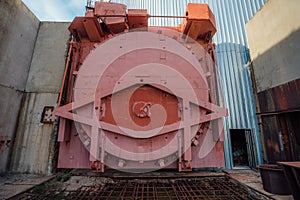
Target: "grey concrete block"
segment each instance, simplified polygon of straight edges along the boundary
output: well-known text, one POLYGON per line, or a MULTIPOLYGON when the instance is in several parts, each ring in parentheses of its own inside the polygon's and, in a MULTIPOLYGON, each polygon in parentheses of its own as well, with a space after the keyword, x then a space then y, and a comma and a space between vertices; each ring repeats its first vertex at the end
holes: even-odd
POLYGON ((55 22, 42 22, 39 31, 36 44, 34 51, 32 62, 30 70, 26 90, 28 92, 59 92, 61 84, 62 77, 64 72, 66 56, 67 52, 67 46, 69 38, 69 34, 68 27, 71 23, 55 22))
POLYGON ((29 70, 31 62, 32 55, 35 44, 36 39, 39 26, 39 21, 28 9, 20 0, 1 0, 0 3, 0 70, 0 84, 3 85, 15 88, 18 90, 24 90, 25 88, 29 70))
POLYGON ((280 1, 271 0, 273 1, 267 1, 260 11, 256 13, 254 17, 246 24, 246 29, 248 38, 255 76, 255 80, 258 93, 266 90, 289 82, 300 78, 300 74, 299 65, 300 59, 299 55, 300 51, 300 19, 299 10, 300 0, 280 1))
POLYGON ((300 55, 300 29, 291 34, 286 38, 280 42, 276 44, 271 48, 267 51, 260 55, 255 59, 253 61, 253 67, 255 75, 258 92, 261 92, 266 90, 289 82, 300 78, 300 70, 299 66, 300 60, 299 53, 300 55))
POLYGON ((24 103, 21 109, 18 126, 17 133, 15 140, 11 165, 11 170, 14 172, 24 172, 40 174, 50 174, 51 172, 52 158, 54 150, 55 130, 55 124, 41 124, 41 119, 43 108, 46 106, 50 106, 55 105, 57 100, 58 94, 44 93, 25 93, 24 103))

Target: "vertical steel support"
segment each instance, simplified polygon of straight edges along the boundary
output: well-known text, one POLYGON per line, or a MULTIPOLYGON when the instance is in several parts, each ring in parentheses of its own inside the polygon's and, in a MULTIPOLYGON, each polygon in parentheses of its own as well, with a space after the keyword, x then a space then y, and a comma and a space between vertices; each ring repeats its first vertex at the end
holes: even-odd
MULTIPOLYGON (((100 129, 100 142, 101 148, 100 161, 102 165, 104 166, 105 149, 105 137, 106 139, 104 131, 100 129)), ((104 171, 104 167, 103 166, 103 171, 104 171)))
POLYGON ((183 159, 181 163, 181 165, 179 169, 181 171, 191 171, 192 169, 192 161, 191 142, 191 130, 190 123, 191 119, 190 102, 185 99, 183 99, 183 121, 184 125, 183 136, 183 148, 184 152, 183 155, 183 159))
POLYGON ((105 135, 102 129, 99 130, 98 126, 94 125, 92 127, 91 138, 90 157, 91 164, 91 168, 97 170, 95 171, 104 172, 104 165, 105 147, 105 135), (100 148, 98 147, 101 147, 101 153, 99 152, 100 148))
POLYGON ((91 137, 90 155, 90 161, 95 161, 99 160, 99 138, 100 140, 99 135, 99 130, 97 126, 92 126, 91 137))
POLYGON ((182 171, 182 150, 183 152, 182 147, 183 142, 182 138, 182 134, 181 130, 177 132, 180 132, 177 134, 178 142, 178 170, 181 171, 182 171))

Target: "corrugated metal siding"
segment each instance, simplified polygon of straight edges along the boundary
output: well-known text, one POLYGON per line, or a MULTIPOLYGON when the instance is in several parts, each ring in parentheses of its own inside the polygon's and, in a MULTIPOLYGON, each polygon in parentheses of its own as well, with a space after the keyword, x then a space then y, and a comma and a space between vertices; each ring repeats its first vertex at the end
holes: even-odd
MULTIPOLYGON (((130 8, 140 8, 147 9, 150 15, 174 15, 183 16, 188 3, 205 3, 209 5, 216 18, 217 32, 213 39, 217 45, 216 50, 217 58, 221 79, 225 101, 225 105, 229 111, 229 115, 225 120, 225 132, 226 138, 229 138, 229 129, 251 129, 254 136, 254 140, 257 145, 255 149, 257 156, 257 163, 260 164, 262 160, 261 146, 255 105, 249 68, 247 64, 250 60, 250 56, 246 36, 245 25, 249 20, 264 4, 268 0, 178 0, 158 0, 154 1, 144 0, 111 0, 114 2, 126 4, 130 8)), ((181 23, 181 19, 152 18, 149 22, 150 25, 161 26, 176 26, 181 23)), ((227 139, 225 144, 226 156, 226 168, 232 168, 229 140, 227 139)))

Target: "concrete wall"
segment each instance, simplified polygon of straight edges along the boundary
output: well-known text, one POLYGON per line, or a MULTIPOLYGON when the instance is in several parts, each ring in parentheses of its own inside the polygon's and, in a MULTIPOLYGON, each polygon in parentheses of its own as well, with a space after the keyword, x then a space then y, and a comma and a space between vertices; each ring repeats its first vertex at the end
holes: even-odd
POLYGON ((29 75, 26 87, 26 92, 57 93, 59 92, 62 78, 64 70, 65 61, 67 54, 67 43, 69 39, 69 34, 68 27, 71 23, 55 22, 42 22, 40 28, 33 56, 29 75))
POLYGON ((51 172, 54 153, 55 152, 56 124, 41 124, 40 121, 44 106, 54 106, 57 100, 64 69, 67 44, 69 37, 68 29, 69 23, 40 22, 28 9, 20 0, 0 0, 0 96, 0 164, 0 173, 9 170, 16 172, 23 172, 47 174, 51 172))
POLYGON ((9 161, 14 139, 19 111, 28 76, 31 60, 39 26, 39 21, 24 5, 20 0, 1 0, 0 3, 0 97, 0 140, 5 144, 0 146, 0 172, 6 171, 9 161))
POLYGON ((52 124, 43 124, 40 122, 43 109, 45 105, 54 105, 58 94, 52 94, 26 93, 24 98, 24 102, 21 109, 18 126, 17 133, 13 150, 12 160, 11 165, 11 171, 16 172, 34 173, 41 174, 51 174, 52 165, 51 167, 53 150, 51 146, 54 142, 55 136, 54 128, 56 127, 52 124))
POLYGON ((0 84, 14 88, 23 91, 25 88, 33 50, 35 43, 39 26, 39 21, 24 5, 20 0, 0 0, 0 33, 1 37, 0 44, 0 84))
POLYGON ((68 27, 69 23, 42 22, 38 34, 26 87, 26 93, 23 104, 21 109, 15 145, 13 153, 11 167, 11 171, 47 174, 51 173, 54 151, 54 145, 56 137, 55 133, 56 124, 43 124, 40 122, 44 106, 55 106, 57 101, 65 65, 65 58, 67 51, 67 44, 69 37, 68 27))
POLYGON ((299 13, 300 1, 296 0, 283 1, 279 0, 269 0, 257 14, 246 24, 246 28, 250 50, 255 76, 256 83, 258 92, 260 92, 273 87, 278 86, 296 79, 300 77, 299 62, 300 64, 300 17, 299 13))

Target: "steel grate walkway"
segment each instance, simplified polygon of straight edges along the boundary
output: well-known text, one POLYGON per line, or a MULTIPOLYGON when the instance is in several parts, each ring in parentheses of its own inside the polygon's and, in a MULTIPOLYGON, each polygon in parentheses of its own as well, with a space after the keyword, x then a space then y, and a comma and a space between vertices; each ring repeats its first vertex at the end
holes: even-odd
MULTIPOLYGON (((157 200, 155 199, 163 200, 184 199, 188 200, 193 199, 230 199, 234 200, 247 199, 270 199, 267 197, 256 193, 228 177, 224 176, 219 177, 184 178, 176 179, 145 179, 139 180, 135 179, 129 180, 119 180, 112 183, 106 183, 100 186, 84 186, 74 191, 50 191, 43 194, 36 195, 32 194, 26 196, 32 199, 85 199, 130 200, 157 200)), ((23 196, 21 199, 29 199, 23 196)))
POLYGON ((72 199, 76 198, 79 199, 97 199, 97 198, 114 200, 119 199, 143 199, 147 200, 162 199, 233 199, 260 199, 259 197, 252 194, 243 187, 225 177, 223 178, 217 177, 219 178, 200 178, 192 180, 177 180, 175 181, 169 180, 165 182, 152 182, 154 181, 146 182, 119 182, 116 184, 111 183, 107 184, 102 187, 83 187, 72 193, 69 197, 72 199))

